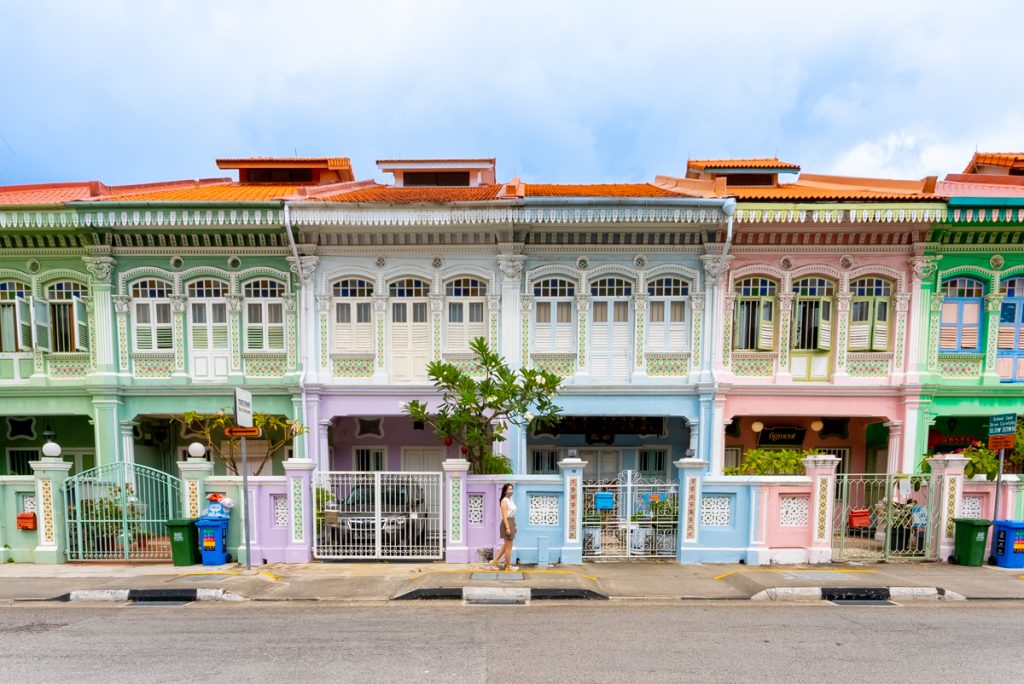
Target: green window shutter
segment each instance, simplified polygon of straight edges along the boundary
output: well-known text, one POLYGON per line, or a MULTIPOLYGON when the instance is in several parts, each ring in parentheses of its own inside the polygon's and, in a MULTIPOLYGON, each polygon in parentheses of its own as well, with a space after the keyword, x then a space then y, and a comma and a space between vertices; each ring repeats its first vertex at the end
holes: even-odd
POLYGON ((261 325, 248 325, 246 332, 246 349, 254 351, 264 349, 263 340, 263 329, 261 325))
POLYGON ((284 350, 285 330, 284 325, 275 324, 268 326, 267 333, 267 348, 274 350, 284 350))
POLYGON ((20 297, 15 299, 19 334, 19 346, 22 351, 32 349, 33 345, 32 336, 32 308, 28 299, 20 297))
POLYGON ((818 332, 817 349, 822 350, 830 350, 832 346, 832 305, 831 300, 824 299, 819 302, 819 325, 818 332))
POLYGON ((873 351, 888 351, 889 347, 889 330, 890 304, 888 300, 882 299, 874 302, 874 323, 872 335, 872 343, 871 347, 873 351))
POLYGON ((870 349, 871 337, 871 321, 872 315, 870 299, 855 299, 851 305, 848 344, 849 351, 866 351, 870 349))
POLYGON ((757 311, 758 319, 758 335, 757 346, 758 350, 766 351, 770 351, 774 349, 776 319, 775 314, 775 299, 766 297, 761 299, 757 311))
POLYGON ((156 328, 156 348, 162 350, 168 350, 173 348, 173 330, 171 326, 160 326, 156 328))
POLYGON ((209 348, 209 336, 207 326, 200 324, 194 326, 192 329, 192 345, 195 350, 205 350, 209 348))
POLYGON ((135 329, 135 349, 138 351, 147 351, 152 349, 152 328, 149 326, 137 325, 135 329))
POLYGON ((75 297, 73 301, 74 315, 76 331, 75 338, 75 347, 76 351, 88 351, 89 347, 89 336, 88 313, 85 303, 80 297, 75 297))
POLYGON ((51 348, 50 311, 48 301, 32 298, 32 322, 34 333, 33 345, 35 348, 45 352, 49 352, 51 348))

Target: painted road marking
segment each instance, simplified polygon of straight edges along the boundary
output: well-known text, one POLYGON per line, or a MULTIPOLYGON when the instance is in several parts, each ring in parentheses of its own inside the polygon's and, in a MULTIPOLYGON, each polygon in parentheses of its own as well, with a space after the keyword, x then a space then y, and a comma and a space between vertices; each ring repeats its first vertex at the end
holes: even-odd
POLYGON ((815 569, 809 569, 805 570, 797 569, 761 569, 735 570, 716 576, 712 579, 721 580, 735 574, 750 573, 779 573, 783 574, 792 573, 819 573, 823 574, 832 573, 850 574, 859 573, 875 573, 876 571, 868 569, 833 569, 829 570, 815 569))

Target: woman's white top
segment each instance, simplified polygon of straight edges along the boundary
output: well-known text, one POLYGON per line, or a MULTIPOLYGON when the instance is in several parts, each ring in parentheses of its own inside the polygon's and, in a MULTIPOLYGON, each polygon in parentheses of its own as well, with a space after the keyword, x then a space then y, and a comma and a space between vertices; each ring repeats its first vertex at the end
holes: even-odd
POLYGON ((516 505, 511 497, 507 497, 503 500, 506 502, 506 513, 509 518, 514 517, 517 509, 516 505))

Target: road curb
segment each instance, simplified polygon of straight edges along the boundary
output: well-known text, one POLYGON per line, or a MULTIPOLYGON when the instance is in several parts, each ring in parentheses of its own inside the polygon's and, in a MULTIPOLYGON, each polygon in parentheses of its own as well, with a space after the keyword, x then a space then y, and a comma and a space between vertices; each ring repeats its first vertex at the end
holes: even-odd
POLYGON ((53 598, 52 600, 61 602, 78 601, 125 601, 148 602, 175 601, 244 601, 244 597, 220 589, 199 588, 195 589, 114 589, 80 590, 67 593, 53 598))
POLYGON ((864 587, 860 588, 840 587, 776 587, 763 590, 749 598, 753 601, 812 601, 895 600, 908 601, 931 600, 960 601, 966 600, 963 595, 937 587, 864 587))
MULTIPOLYGON (((469 594, 475 599, 477 592, 488 592, 495 593, 494 599, 505 598, 504 594, 500 597, 496 594, 510 589, 482 587, 436 587, 434 588, 419 588, 394 597, 390 600, 397 601, 420 600, 465 600, 469 594)), ((567 588, 525 588, 513 590, 518 594, 523 594, 526 600, 608 600, 608 596, 589 589, 567 588)))

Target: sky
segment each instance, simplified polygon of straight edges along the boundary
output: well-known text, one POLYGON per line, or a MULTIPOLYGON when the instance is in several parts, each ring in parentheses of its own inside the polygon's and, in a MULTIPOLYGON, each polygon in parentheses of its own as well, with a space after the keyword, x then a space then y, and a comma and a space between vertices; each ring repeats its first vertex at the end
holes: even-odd
POLYGON ((1024 5, 1020 0, 844 2, 763 1, 663 2, 584 0, 496 2, 473 0, 270 1, 266 0, 0 0, 0 185, 90 180, 121 184, 231 175, 215 167, 218 156, 350 156, 357 178, 386 181, 374 161, 389 158, 496 157, 499 180, 518 177, 527 182, 642 182, 659 174, 683 175, 687 159, 776 155, 808 172, 910 179, 961 171, 974 151, 1024 151, 1024 63, 1019 48, 1024 5))

